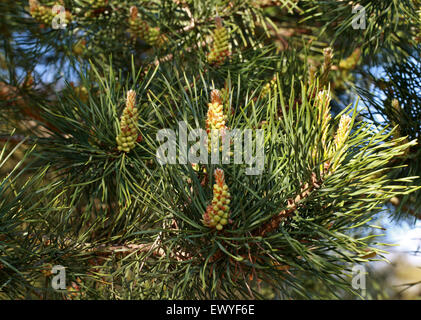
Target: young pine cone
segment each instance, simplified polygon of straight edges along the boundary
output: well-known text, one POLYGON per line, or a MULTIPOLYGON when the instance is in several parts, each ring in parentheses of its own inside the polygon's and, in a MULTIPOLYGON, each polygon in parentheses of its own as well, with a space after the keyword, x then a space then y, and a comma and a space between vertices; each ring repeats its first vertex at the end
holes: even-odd
POLYGON ((135 147, 135 143, 139 135, 137 125, 139 116, 137 107, 136 109, 135 106, 136 93, 132 90, 128 90, 127 95, 126 106, 121 117, 120 124, 120 134, 116 138, 119 152, 120 151, 128 152, 135 147))
POLYGON ((221 231, 226 224, 228 223, 229 219, 229 214, 230 208, 229 206, 231 197, 229 192, 228 187, 225 182, 223 170, 218 168, 214 171, 215 183, 213 187, 213 196, 212 203, 207 207, 206 211, 203 215, 203 222, 205 226, 212 228, 216 228, 216 230, 221 231))
POLYGON ((211 101, 208 105, 208 109, 206 121, 206 129, 208 136, 208 148, 210 153, 212 150, 212 140, 221 137, 220 142, 220 150, 222 150, 222 137, 225 133, 228 128, 226 127, 227 118, 223 111, 223 104, 221 98, 221 94, 219 90, 215 89, 211 93, 211 101), (216 129, 218 131, 212 131, 216 129))
POLYGON ((223 104, 221 99, 219 90, 215 89, 211 91, 211 101, 208 105, 208 109, 206 123, 206 130, 209 135, 213 129, 221 129, 226 128, 225 123, 226 125, 226 117, 223 112, 223 104))

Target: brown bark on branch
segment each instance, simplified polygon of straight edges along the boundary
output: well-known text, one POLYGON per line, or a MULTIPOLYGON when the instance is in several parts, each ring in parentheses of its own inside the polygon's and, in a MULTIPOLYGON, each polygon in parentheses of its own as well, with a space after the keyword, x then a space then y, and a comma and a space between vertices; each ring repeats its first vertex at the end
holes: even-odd
POLYGON ((292 214, 301 204, 302 200, 308 197, 313 190, 320 188, 321 182, 322 181, 318 181, 316 174, 313 172, 311 176, 310 182, 305 183, 301 188, 301 193, 294 198, 288 199, 288 204, 287 209, 282 210, 276 215, 267 223, 262 226, 255 234, 259 236, 264 236, 268 233, 275 231, 286 218, 292 215, 292 214))

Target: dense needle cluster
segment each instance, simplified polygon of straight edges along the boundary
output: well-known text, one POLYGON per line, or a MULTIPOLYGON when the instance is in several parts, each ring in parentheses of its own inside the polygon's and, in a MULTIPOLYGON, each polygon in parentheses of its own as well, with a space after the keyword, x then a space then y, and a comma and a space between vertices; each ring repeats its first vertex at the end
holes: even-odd
POLYGON ((213 187, 213 198, 211 204, 207 207, 206 211, 203 215, 203 224, 211 228, 216 228, 216 230, 221 231, 228 222, 229 220, 229 214, 230 208, 229 206, 231 197, 228 188, 227 184, 225 183, 224 172, 223 170, 218 168, 214 170, 215 183, 213 187))
POLYGON ((135 147, 135 143, 138 137, 138 130, 137 126, 139 115, 138 110, 135 106, 136 93, 132 90, 128 90, 127 95, 126 106, 121 117, 120 124, 120 134, 116 138, 119 152, 120 151, 128 152, 135 147))

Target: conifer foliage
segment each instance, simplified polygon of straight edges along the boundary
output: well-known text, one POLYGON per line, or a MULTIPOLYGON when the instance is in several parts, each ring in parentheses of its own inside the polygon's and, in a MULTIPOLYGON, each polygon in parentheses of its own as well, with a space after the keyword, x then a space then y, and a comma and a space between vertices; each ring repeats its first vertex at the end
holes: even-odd
POLYGON ((0 109, 0 299, 189 299, 340 298, 348 294, 369 299, 352 286, 352 267, 369 263, 385 254, 377 219, 389 215, 418 217, 420 208, 419 125, 420 100, 419 41, 421 4, 417 1, 359 1, 365 15, 356 16, 353 1, 247 0, 153 0, 149 1, 85 0, 66 1, 22 0, 0 2, 0 109), (65 266, 65 288, 53 287, 54 266, 65 266), (364 28, 355 21, 366 17, 364 28), (386 75, 375 73, 381 66, 386 75))

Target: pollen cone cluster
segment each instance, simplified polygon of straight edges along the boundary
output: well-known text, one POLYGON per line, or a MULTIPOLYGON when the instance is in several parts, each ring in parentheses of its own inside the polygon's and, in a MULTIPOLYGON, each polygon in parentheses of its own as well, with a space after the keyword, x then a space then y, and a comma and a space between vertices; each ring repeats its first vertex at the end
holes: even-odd
POLYGON ((212 64, 219 65, 225 61, 226 57, 230 55, 228 37, 228 32, 226 28, 222 26, 222 22, 219 18, 217 21, 217 26, 213 34, 213 42, 214 40, 213 46, 208 56, 208 62, 212 64))
POLYGON ((316 95, 315 102, 315 107, 317 108, 318 120, 319 124, 321 127, 323 134, 323 143, 327 142, 326 141, 327 129, 328 129, 330 120, 331 120, 330 107, 331 96, 329 91, 327 90, 322 90, 316 95))
POLYGON ((337 157, 335 161, 329 166, 331 170, 330 172, 334 171, 340 164, 342 160, 341 156, 344 151, 342 149, 346 142, 348 138, 351 128, 351 124, 352 118, 348 115, 345 114, 341 116, 338 128, 336 132, 331 150, 329 157, 332 158, 336 152, 340 152, 339 157, 337 157))
POLYGON ((128 152, 135 147, 135 143, 138 137, 138 130, 137 125, 139 116, 137 107, 136 109, 135 106, 136 93, 132 90, 128 90, 127 95, 126 106, 121 117, 120 124, 120 134, 116 138, 119 152, 120 151, 128 152))
POLYGON ((166 35, 161 34, 159 27, 150 27, 148 23, 139 18, 138 14, 138 10, 136 7, 132 6, 130 9, 129 28, 130 32, 133 36, 141 38, 144 41, 151 46, 155 46, 159 47, 164 46, 167 41, 166 35))
POLYGON ((82 102, 87 103, 89 98, 89 94, 87 89, 86 87, 82 85, 78 86, 75 86, 73 82, 70 82, 70 85, 73 89, 75 94, 82 102))
MULTIPOLYGON (((59 13, 54 13, 51 7, 44 6, 40 4, 37 0, 29 0, 29 7, 31 16, 38 22, 43 24, 47 26, 51 26, 53 20, 56 16, 59 13)), ((61 21, 61 23, 63 23, 68 24, 72 19, 70 12, 66 11, 65 16, 65 21, 61 21)))
POLYGON ((203 222, 205 226, 212 228, 216 228, 216 230, 221 231, 228 222, 229 218, 230 202, 230 194, 228 190, 228 186, 226 185, 224 175, 224 171, 218 168, 214 170, 215 183, 213 187, 213 198, 211 204, 207 207, 206 211, 203 215, 203 222))
POLYGON ((358 48, 353 51, 353 52, 349 57, 340 61, 339 66, 342 69, 349 70, 353 70, 358 64, 360 60, 361 54, 361 50, 362 49, 358 48))
POLYGON ((86 6, 88 9, 88 11, 86 11, 85 16, 86 18, 93 17, 100 15, 102 10, 97 10, 104 8, 108 6, 108 0, 85 0, 84 2, 86 6))
MULTIPOLYGON (((331 118, 330 107, 331 96, 329 90, 322 90, 316 95, 314 103, 317 113, 318 124, 321 130, 321 142, 323 149, 319 157, 317 146, 313 152, 313 158, 316 162, 322 160, 326 161, 320 165, 320 172, 327 174, 331 174, 340 164, 343 159, 342 155, 344 154, 343 146, 345 145, 351 130, 351 123, 352 119, 349 115, 345 114, 341 116, 338 128, 333 139, 329 136, 331 118)), ((319 144, 317 141, 316 146, 319 144)))
MULTIPOLYGON (((227 129, 226 124, 227 119, 223 112, 223 105, 220 90, 214 89, 211 93, 211 101, 208 105, 208 109, 206 123, 206 131, 208 135, 208 141, 209 151, 211 151, 211 147, 212 139, 218 139, 220 135, 222 137, 227 129)), ((222 142, 219 147, 222 148, 222 142)))
POLYGON ((208 105, 208 109, 206 123, 206 130, 209 135, 212 129, 221 129, 226 128, 226 117, 223 112, 223 105, 220 90, 214 89, 211 93, 211 101, 208 105))
POLYGON ((85 2, 88 4, 91 9, 95 9, 102 8, 108 5, 108 0, 86 0, 85 2))
POLYGON ((334 139, 335 147, 337 150, 341 148, 345 143, 348 137, 350 129, 351 118, 349 115, 343 114, 340 119, 339 126, 334 139))
POLYGON ((276 86, 276 78, 273 78, 271 81, 266 83, 263 87, 261 93, 262 97, 264 97, 268 95, 275 90, 276 86))
POLYGON ((323 68, 325 70, 330 70, 332 65, 333 53, 333 51, 331 47, 328 47, 323 50, 324 59, 323 68))
POLYGON ((317 111, 317 116, 318 124, 322 132, 322 142, 324 146, 327 141, 327 137, 329 125, 331 119, 330 108, 330 104, 331 98, 329 90, 321 90, 316 96, 314 101, 314 105, 317 111))
POLYGON ((325 86, 328 82, 329 76, 332 66, 333 54, 333 52, 332 48, 328 47, 323 50, 324 60, 322 67, 320 79, 320 85, 321 87, 325 86))

